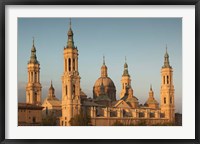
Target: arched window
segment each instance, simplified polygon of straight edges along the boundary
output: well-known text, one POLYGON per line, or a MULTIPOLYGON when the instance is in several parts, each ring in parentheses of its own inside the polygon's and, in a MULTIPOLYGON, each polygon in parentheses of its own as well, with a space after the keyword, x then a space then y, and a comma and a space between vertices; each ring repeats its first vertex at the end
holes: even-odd
POLYGON ((75 70, 75 59, 73 59, 73 70, 75 70))
POLYGON ((33 82, 33 72, 31 72, 31 82, 33 82))
POLYGON ((48 115, 48 107, 46 107, 46 115, 48 115))
POLYGON ((67 96, 67 84, 65 88, 66 94, 67 96))
POLYGON ((170 104, 172 104, 172 97, 170 97, 170 104))
POLYGON ((65 71, 67 71, 67 59, 65 59, 65 71))
POLYGON ((166 97, 164 97, 164 104, 166 104, 166 97))
POLYGON ((169 84, 169 76, 167 76, 167 84, 169 84))
POLYGON ((35 91, 34 99, 34 103, 38 102, 37 101, 37 93, 35 91))
POLYGON ((75 95, 75 85, 73 85, 73 95, 75 95))
POLYGON ((32 120, 33 123, 37 122, 36 121, 36 117, 33 117, 32 120))
POLYGON ((35 72, 35 82, 37 82, 37 72, 35 72))
POLYGON ((70 72, 71 70, 71 59, 69 57, 68 61, 68 65, 69 67, 68 66, 70 72))
POLYGON ((165 84, 165 76, 163 76, 163 84, 165 84))

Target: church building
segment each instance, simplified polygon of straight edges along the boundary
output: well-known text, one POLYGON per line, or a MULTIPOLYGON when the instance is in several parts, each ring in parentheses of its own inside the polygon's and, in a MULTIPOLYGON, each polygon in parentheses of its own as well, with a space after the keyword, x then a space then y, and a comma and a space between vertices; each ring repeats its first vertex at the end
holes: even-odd
POLYGON ((103 55, 103 62, 100 71, 100 77, 95 81, 94 79, 93 94, 93 98, 88 98, 86 94, 82 91, 80 81, 81 79, 79 71, 79 65, 78 61, 79 54, 78 49, 75 45, 73 36, 74 36, 72 28, 71 20, 70 18, 69 28, 67 34, 67 42, 63 49, 63 72, 61 77, 62 89, 61 101, 56 96, 52 81, 51 81, 49 90, 47 96, 41 104, 41 100, 42 87, 40 81, 40 64, 36 56, 36 50, 33 39, 33 45, 31 51, 31 56, 28 65, 28 78, 26 88, 26 103, 18 103, 18 121, 19 125, 42 125, 42 120, 52 116, 56 119, 56 125, 63 126, 71 126, 72 119, 81 114, 84 114, 89 116, 91 120, 90 125, 97 126, 110 126, 118 124, 127 125, 162 125, 169 124, 173 125, 175 122, 175 109, 173 77, 173 69, 169 61, 169 55, 166 47, 166 52, 164 56, 164 63, 161 69, 160 103, 155 98, 153 89, 151 84, 149 90, 149 96, 147 96, 145 104, 140 104, 138 98, 135 96, 134 91, 138 91, 131 85, 131 76, 128 70, 128 64, 125 57, 124 67, 122 65, 121 88, 120 95, 116 96, 116 87, 108 72, 109 69, 106 65, 105 58, 103 55))

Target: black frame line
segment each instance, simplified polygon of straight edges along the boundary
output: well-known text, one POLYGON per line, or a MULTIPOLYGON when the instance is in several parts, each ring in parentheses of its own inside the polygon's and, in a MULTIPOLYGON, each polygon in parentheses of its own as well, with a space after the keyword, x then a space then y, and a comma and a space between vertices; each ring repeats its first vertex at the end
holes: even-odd
POLYGON ((0 65, 0 69, 1 67, 0 74, 1 83, 0 90, 1 93, 0 98, 0 143, 10 143, 14 144, 29 143, 34 143, 41 144, 46 143, 51 144, 56 143, 72 143, 70 144, 78 143, 82 144, 84 143, 91 144, 95 143, 99 144, 103 143, 104 144, 118 143, 131 144, 135 143, 138 144, 144 144, 148 143, 157 144, 163 143, 162 144, 200 144, 200 132, 199 134, 200 127, 199 122, 200 124, 200 103, 198 87, 199 81, 198 73, 199 75, 200 47, 200 0, 83 0, 42 0, 0 0, 0 58, 1 60, 0 65), (5 92, 6 86, 5 88, 6 83, 5 78, 7 76, 5 66, 6 62, 5 57, 6 53, 5 52, 5 7, 8 5, 195 5, 195 74, 195 131, 195 139, 122 139, 118 140, 114 139, 86 139, 84 140, 78 139, 26 139, 28 140, 22 139, 5 139, 5 96, 6 98, 5 92))

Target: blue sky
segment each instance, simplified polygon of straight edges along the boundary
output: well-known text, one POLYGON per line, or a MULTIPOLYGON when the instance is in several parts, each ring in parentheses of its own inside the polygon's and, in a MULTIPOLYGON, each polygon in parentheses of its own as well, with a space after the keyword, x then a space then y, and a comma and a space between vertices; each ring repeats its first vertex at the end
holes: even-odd
MULTIPOLYGON (((117 91, 117 98, 118 100, 121 89, 121 78, 123 71, 123 67, 126 55, 130 75, 132 80, 132 87, 134 91, 134 95, 138 98, 140 103, 143 104, 147 100, 150 84, 152 84, 154 95, 158 102, 160 101, 161 68, 164 62, 164 56, 167 43, 170 63, 173 68, 174 72, 175 100, 176 108, 176 112, 182 112, 182 18, 72 18, 72 29, 74 33, 74 40, 75 44, 78 48, 79 54, 79 71, 81 78, 81 89, 90 97, 92 97, 92 89, 95 82, 100 76, 100 70, 103 60, 103 55, 105 55, 105 59, 108 70, 108 76, 114 81, 117 91)), ((25 90, 27 79, 27 63, 30 57, 32 44, 32 37, 35 37, 35 42, 37 58, 41 65, 41 70, 42 98, 44 99, 47 95, 51 79, 53 83, 56 95, 60 100, 61 96, 61 76, 63 73, 63 49, 67 42, 67 33, 69 26, 69 18, 18 18, 18 91, 18 97, 19 101, 25 101, 25 90)))

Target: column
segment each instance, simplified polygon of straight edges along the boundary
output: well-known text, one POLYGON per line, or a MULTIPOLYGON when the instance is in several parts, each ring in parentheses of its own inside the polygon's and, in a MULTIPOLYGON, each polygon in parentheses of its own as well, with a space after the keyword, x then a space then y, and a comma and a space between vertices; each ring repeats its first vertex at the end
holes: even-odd
POLYGON ((96 107, 94 107, 94 112, 93 115, 95 119, 96 116, 96 107))
POLYGON ((155 118, 160 118, 160 113, 161 112, 157 111, 155 113, 155 118))
POLYGON ((150 113, 148 109, 147 109, 144 114, 145 114, 145 118, 150 118, 150 113))

